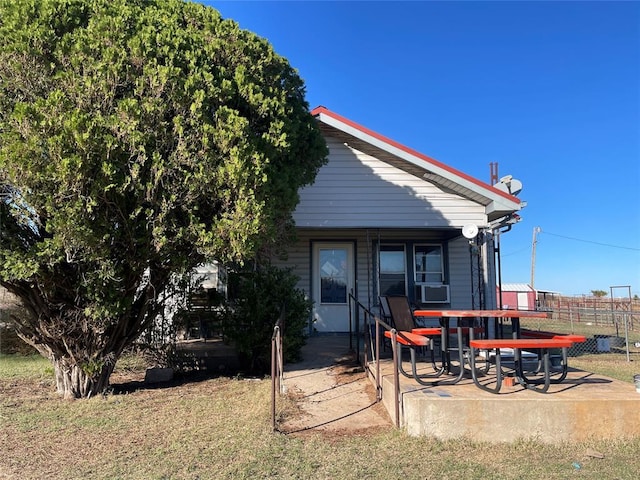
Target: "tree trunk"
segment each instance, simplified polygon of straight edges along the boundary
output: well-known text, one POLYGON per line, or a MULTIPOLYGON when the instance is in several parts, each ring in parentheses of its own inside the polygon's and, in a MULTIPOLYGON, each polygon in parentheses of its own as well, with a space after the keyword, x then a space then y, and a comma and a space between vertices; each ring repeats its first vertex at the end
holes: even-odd
POLYGON ((102 394, 109 384, 109 378, 115 366, 115 361, 103 361, 100 365, 96 363, 81 365, 74 363, 68 358, 54 359, 52 362, 54 367, 57 392, 66 398, 70 399, 75 398, 88 398, 98 394, 102 394))

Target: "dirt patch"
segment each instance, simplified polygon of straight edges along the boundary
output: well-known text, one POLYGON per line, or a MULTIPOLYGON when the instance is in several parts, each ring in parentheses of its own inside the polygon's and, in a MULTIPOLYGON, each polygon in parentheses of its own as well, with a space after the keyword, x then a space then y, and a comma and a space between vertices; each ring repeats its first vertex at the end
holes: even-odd
POLYGON ((45 379, 39 380, 32 379, 30 380, 17 379, 4 382, 0 382, 0 399, 2 399, 4 406, 15 406, 33 400, 43 400, 56 397, 54 381, 45 379))
POLYGON ((320 434, 325 437, 337 439, 344 436, 369 435, 391 427, 391 422, 388 414, 382 403, 377 401, 375 389, 363 368, 354 362, 353 358, 342 358, 338 363, 330 367, 314 369, 313 368, 292 372, 285 377, 285 384, 288 390, 289 399, 293 401, 297 407, 280 425, 280 429, 283 433, 294 435, 320 434))

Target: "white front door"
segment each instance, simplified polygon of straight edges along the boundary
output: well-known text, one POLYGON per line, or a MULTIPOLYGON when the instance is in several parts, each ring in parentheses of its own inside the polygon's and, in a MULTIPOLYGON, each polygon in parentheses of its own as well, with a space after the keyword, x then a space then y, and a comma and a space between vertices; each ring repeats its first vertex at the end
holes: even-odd
POLYGON ((314 322, 313 327, 318 332, 349 332, 349 294, 352 290, 354 285, 354 248, 352 243, 323 243, 313 243, 313 291, 314 309, 313 316, 314 322))

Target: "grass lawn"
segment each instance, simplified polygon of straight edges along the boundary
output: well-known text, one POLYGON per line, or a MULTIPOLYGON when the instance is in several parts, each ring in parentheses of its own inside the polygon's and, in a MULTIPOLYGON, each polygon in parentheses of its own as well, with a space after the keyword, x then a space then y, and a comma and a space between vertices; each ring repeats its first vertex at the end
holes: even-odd
POLYGON ((569 366, 583 370, 603 375, 622 381, 630 383, 634 383, 633 379, 635 374, 640 374, 640 353, 636 351, 630 355, 631 361, 627 362, 625 354, 615 353, 606 353, 576 356, 569 359, 569 366))
MULTIPOLYGON (((132 388, 140 384, 128 384, 127 392, 78 401, 65 401, 57 397, 53 386, 51 369, 46 361, 36 357, 4 357, 0 361, 0 479, 253 479, 272 478, 295 479, 544 479, 637 479, 640 471, 640 439, 614 442, 594 440, 588 443, 548 445, 531 441, 499 446, 467 441, 441 441, 408 437, 401 430, 367 431, 357 435, 309 433, 295 435, 273 434, 270 422, 270 380, 248 380, 224 378, 198 379, 159 389, 132 388), (595 458, 594 452, 601 453, 605 458, 595 458)), ((130 366, 114 373, 113 383, 142 379, 144 372, 130 366)), ((293 404, 283 402, 279 416, 293 415, 293 404)))

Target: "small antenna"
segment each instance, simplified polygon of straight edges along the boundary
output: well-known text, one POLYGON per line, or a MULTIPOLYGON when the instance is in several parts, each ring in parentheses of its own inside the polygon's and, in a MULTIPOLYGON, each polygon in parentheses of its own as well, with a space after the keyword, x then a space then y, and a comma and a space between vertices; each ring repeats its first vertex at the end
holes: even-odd
POLYGON ((491 162, 490 165, 490 185, 493 185, 498 182, 498 163, 496 162, 491 162))
POLYGON ((493 185, 494 187, 511 195, 517 196, 521 191, 523 187, 521 182, 510 175, 508 175, 501 178, 498 182, 493 185))

